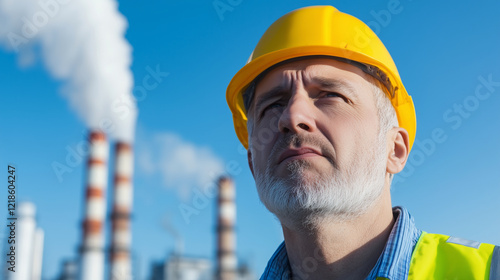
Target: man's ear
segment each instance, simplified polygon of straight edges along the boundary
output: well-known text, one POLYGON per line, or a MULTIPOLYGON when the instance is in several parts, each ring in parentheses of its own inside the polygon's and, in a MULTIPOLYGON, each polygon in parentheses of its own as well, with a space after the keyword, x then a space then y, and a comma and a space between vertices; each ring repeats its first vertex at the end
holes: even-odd
POLYGON ((252 157, 250 149, 248 149, 247 152, 247 157, 249 166, 253 176, 254 176, 255 179, 253 167, 252 157))
POLYGON ((389 131, 387 141, 387 166, 386 171, 389 173, 394 174, 398 173, 403 170, 408 158, 409 150, 409 139, 408 132, 404 128, 396 127, 389 131))

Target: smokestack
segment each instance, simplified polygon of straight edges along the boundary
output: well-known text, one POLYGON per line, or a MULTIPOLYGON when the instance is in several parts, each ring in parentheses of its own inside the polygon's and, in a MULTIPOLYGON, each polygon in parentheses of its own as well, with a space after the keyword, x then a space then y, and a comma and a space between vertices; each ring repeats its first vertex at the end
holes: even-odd
POLYGON ((130 218, 132 206, 133 194, 132 178, 133 168, 133 155, 131 145, 123 142, 116 143, 115 162, 114 187, 113 205, 111 217, 112 228, 110 254, 110 280, 131 280, 132 276, 130 252, 131 242, 131 235, 130 218))
POLYGON ((34 233, 34 239, 33 241, 34 243, 32 252, 33 256, 32 263, 31 280, 38 280, 42 279, 41 274, 42 276, 42 267, 43 253, 44 235, 44 231, 40 228, 36 228, 36 229, 34 233))
POLYGON ((17 236, 15 248, 16 259, 15 272, 8 271, 4 276, 5 279, 10 280, 23 280, 27 279, 32 280, 40 280, 42 266, 43 246, 43 230, 37 227, 35 218, 36 214, 36 208, 34 204, 30 202, 22 202, 18 204, 17 221, 15 221, 17 227, 17 236))
POLYGON ((235 251, 235 244, 236 237, 234 228, 236 216, 235 194, 235 190, 233 182, 229 177, 221 177, 218 182, 218 208, 217 231, 218 240, 217 249, 217 261, 216 280, 235 280, 237 275, 237 261, 235 251))
POLYGON ((14 273, 8 273, 7 279, 12 280, 20 280, 31 279, 33 258, 32 260, 33 253, 34 241, 36 227, 35 216, 36 209, 34 204, 29 202, 21 202, 18 207, 18 218, 16 222, 17 228, 16 252, 15 252, 17 259, 16 265, 14 273))
POLYGON ((109 151, 108 143, 103 132, 94 131, 90 133, 90 144, 87 179, 85 209, 85 217, 82 224, 82 244, 80 248, 79 280, 102 280, 104 271, 104 241, 103 224, 105 217, 106 202, 105 197, 107 182, 107 163, 109 151))

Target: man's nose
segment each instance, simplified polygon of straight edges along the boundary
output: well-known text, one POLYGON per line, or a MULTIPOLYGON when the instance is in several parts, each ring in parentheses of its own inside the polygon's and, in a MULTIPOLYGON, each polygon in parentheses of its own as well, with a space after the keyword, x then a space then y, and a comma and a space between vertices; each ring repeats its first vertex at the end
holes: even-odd
POLYGON ((278 125, 280 132, 285 133, 291 132, 295 133, 306 132, 313 132, 316 128, 314 116, 314 101, 309 97, 308 93, 301 89, 294 93, 289 100, 287 106, 283 111, 281 115, 279 120, 278 125))

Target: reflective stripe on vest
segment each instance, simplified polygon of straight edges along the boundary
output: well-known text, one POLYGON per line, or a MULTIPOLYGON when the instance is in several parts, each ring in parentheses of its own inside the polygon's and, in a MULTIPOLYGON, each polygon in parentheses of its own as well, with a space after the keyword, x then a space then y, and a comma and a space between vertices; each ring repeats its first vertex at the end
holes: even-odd
POLYGON ((427 280, 431 279, 442 280, 446 279, 455 280, 468 279, 500 280, 500 248, 491 244, 479 243, 457 238, 450 238, 449 236, 437 234, 431 234, 423 232, 420 237, 412 256, 408 279, 411 280, 427 280))

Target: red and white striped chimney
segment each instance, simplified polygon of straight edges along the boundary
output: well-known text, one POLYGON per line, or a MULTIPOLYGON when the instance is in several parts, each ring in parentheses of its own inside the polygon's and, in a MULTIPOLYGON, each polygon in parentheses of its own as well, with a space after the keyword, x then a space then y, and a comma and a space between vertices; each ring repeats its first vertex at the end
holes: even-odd
POLYGON ((114 190, 113 205, 111 216, 112 230, 111 236, 110 259, 110 280, 131 280, 132 276, 130 252, 131 244, 131 235, 130 218, 132 206, 133 196, 132 173, 133 175, 133 155, 131 145, 121 142, 116 143, 115 158, 114 190))
POLYGON ((102 280, 104 275, 104 235, 103 228, 106 212, 106 203, 105 196, 107 184, 108 173, 107 163, 109 151, 109 146, 105 134, 99 131, 92 131, 89 138, 90 146, 89 153, 87 177, 85 209, 85 216, 82 225, 82 243, 80 249, 79 280, 102 280))
POLYGON ((228 177, 221 177, 218 182, 218 208, 217 231, 218 240, 217 249, 217 261, 216 280, 235 280, 236 278, 237 267, 236 250, 235 246, 236 240, 235 229, 234 231, 236 216, 235 193, 235 188, 232 180, 228 177))

